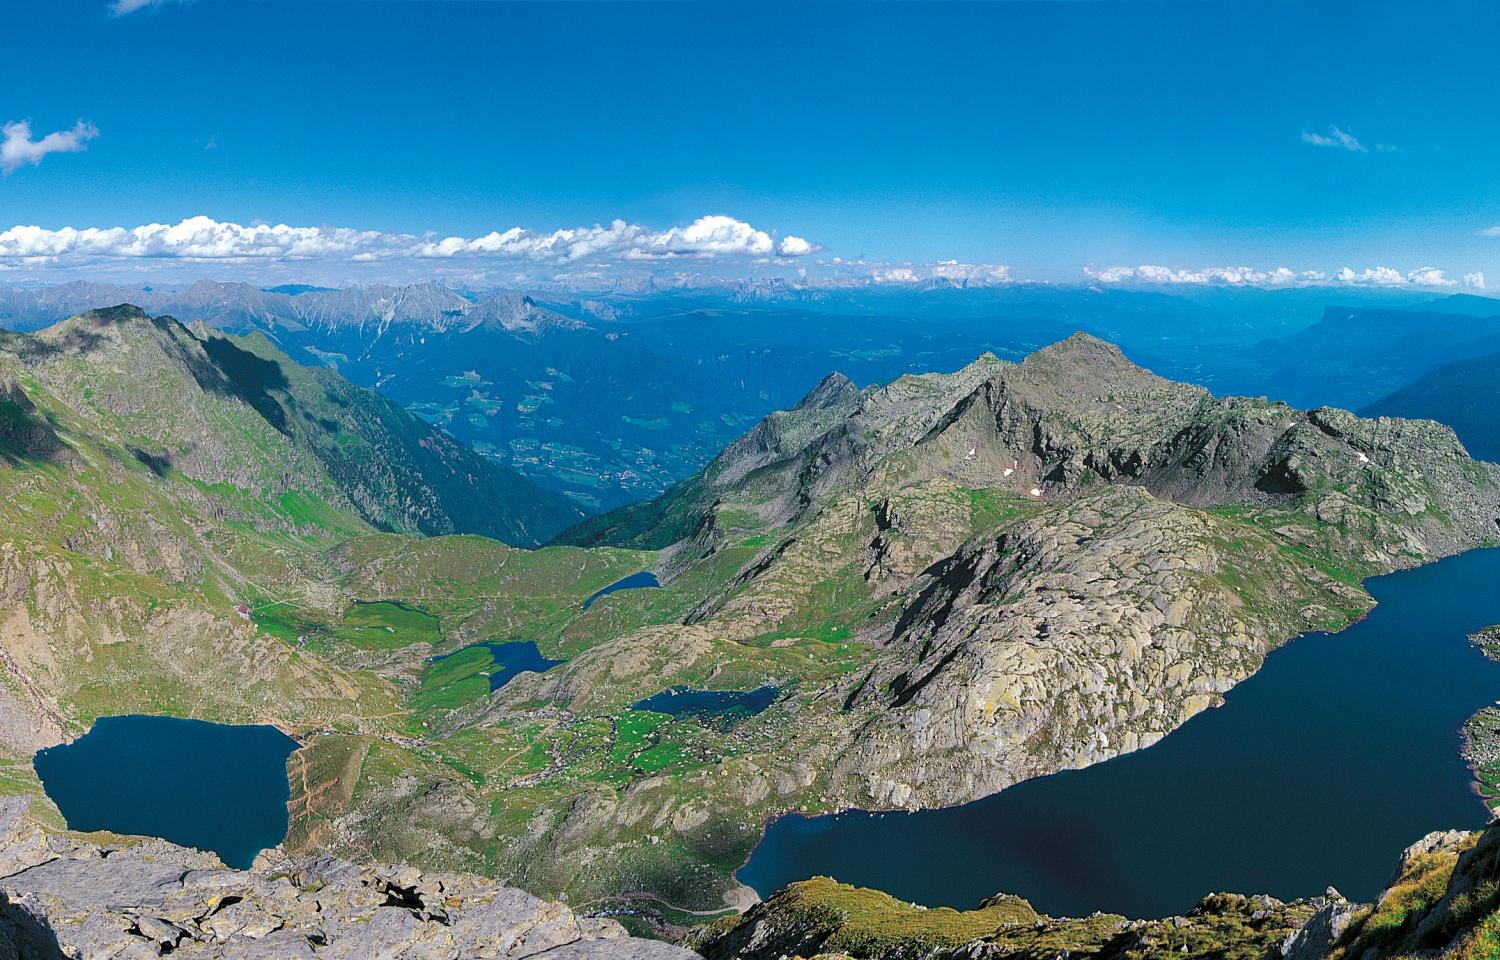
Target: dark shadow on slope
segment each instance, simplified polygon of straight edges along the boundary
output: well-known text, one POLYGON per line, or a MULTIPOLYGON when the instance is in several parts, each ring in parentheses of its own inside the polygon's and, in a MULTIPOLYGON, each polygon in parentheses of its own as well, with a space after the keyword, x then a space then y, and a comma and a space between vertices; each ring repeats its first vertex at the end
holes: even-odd
POLYGON ((284 435, 291 436, 291 428, 287 421, 286 410, 270 391, 288 389, 289 383, 280 365, 239 347, 225 337, 209 336, 201 341, 204 350, 228 381, 235 395, 240 397, 284 435))
POLYGON ((61 459, 66 450, 49 418, 33 404, 21 386, 13 380, 0 379, 0 460, 17 464, 30 463, 54 463, 61 459))
POLYGON ((147 467, 153 474, 159 477, 165 477, 170 474, 174 466, 174 459, 170 453, 154 454, 136 447, 132 446, 127 448, 136 461, 147 467))
POLYGON ((16 951, 14 955, 25 960, 66 960, 67 955, 63 951, 60 943, 46 916, 34 912, 24 903, 13 902, 4 891, 0 889, 0 943, 8 942, 16 951))

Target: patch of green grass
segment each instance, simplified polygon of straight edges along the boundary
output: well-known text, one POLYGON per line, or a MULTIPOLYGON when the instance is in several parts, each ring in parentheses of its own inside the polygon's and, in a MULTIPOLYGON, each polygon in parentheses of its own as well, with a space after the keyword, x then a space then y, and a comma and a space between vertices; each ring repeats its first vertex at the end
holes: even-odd
POLYGON ((1381 955, 1391 953, 1393 947, 1404 947, 1425 915, 1444 896, 1458 860, 1456 852, 1435 851, 1412 858, 1383 894, 1379 902, 1351 931, 1355 945, 1348 955, 1357 958, 1373 947, 1379 947, 1381 955))
POLYGON ((335 509, 317 495, 302 491, 288 491, 281 496, 278 502, 282 512, 298 526, 308 526, 344 536, 356 536, 365 529, 347 514, 335 509))
POLYGON ((300 637, 320 629, 320 626, 302 618, 295 607, 289 604, 273 604, 255 609, 252 613, 252 620, 263 634, 294 644, 300 637))
POLYGON ((1490 914, 1477 924, 1472 931, 1463 937, 1449 955, 1454 960, 1500 960, 1500 910, 1490 914))
POLYGON ((897 947, 913 957, 937 949, 949 949, 991 933, 1008 924, 1032 924, 1039 917, 1026 901, 1016 898, 999 898, 983 908, 960 912, 947 907, 927 908, 906 903, 879 891, 849 886, 823 876, 792 885, 777 898, 790 897, 797 913, 807 915, 809 919, 835 925, 821 949, 866 956, 897 947))
POLYGON ((667 715, 649 711, 626 710, 618 715, 616 722, 617 735, 610 752, 610 759, 616 764, 629 764, 635 756, 653 745, 656 731, 671 721, 667 715))
POLYGON ((994 489, 976 489, 962 488, 961 492, 969 500, 971 528, 976 531, 987 531, 1015 519, 1036 507, 1009 491, 994 489))
POLYGON ((461 650, 429 664, 423 674, 417 691, 412 700, 412 708, 419 713, 452 709, 486 696, 490 693, 489 671, 494 665, 493 655, 487 647, 480 646, 461 650))
POLYGON ((682 763, 688 758, 685 746, 677 743, 660 743, 643 751, 634 757, 632 763, 641 772, 651 774, 682 763))
POLYGON ((436 645, 441 639, 439 619, 423 611, 399 602, 380 601, 369 603, 356 603, 338 624, 333 625, 332 634, 339 639, 367 649, 397 649, 421 642, 436 645))

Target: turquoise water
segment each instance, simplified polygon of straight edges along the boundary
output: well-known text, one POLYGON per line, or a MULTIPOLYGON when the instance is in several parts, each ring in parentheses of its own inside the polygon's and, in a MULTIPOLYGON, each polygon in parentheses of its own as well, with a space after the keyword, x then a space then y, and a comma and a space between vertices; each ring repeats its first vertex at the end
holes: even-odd
POLYGON ((1486 659, 1466 640, 1469 632, 1500 621, 1500 550, 1485 549, 1367 582, 1379 604, 1368 618, 1339 634, 1307 634, 1269 655, 1261 671, 1229 692, 1223 706, 1206 711, 1148 749, 1086 768, 1032 780, 961 807, 906 814, 851 813, 813 818, 789 816, 776 820, 738 877, 763 895, 789 882, 820 874, 920 903, 969 908, 996 891, 1020 894, 1045 913, 1082 916, 1098 909, 1143 918, 1181 913, 1210 891, 1265 893, 1284 898, 1316 895, 1331 883, 1353 899, 1371 900, 1394 870, 1399 852, 1431 830, 1481 827, 1488 819, 1459 753, 1461 725, 1474 711, 1500 697, 1500 665, 1486 659))
POLYGON ((633 704, 631 709, 657 712, 679 717, 694 717, 728 727, 747 717, 761 713, 775 701, 780 691, 777 686, 765 686, 749 691, 716 691, 700 690, 684 687, 673 687, 633 704))
POLYGON ((594 593, 584 600, 582 608, 586 610, 598 599, 611 593, 621 590, 647 588, 659 588, 661 584, 655 574, 649 571, 643 571, 628 576, 594 593))
POLYGON ((72 743, 40 750, 32 761, 48 795, 58 807, 70 828, 85 831, 100 830, 160 837, 185 846, 213 851, 229 866, 246 869, 261 850, 279 844, 287 834, 289 787, 285 762, 300 744, 272 726, 218 724, 168 717, 132 715, 98 718, 89 732, 72 743))
POLYGON ((434 658, 432 662, 438 662, 465 650, 482 648, 488 650, 495 668, 489 673, 490 691, 498 690, 520 673, 528 671, 541 673, 565 662, 561 660, 551 660, 542 655, 534 641, 513 641, 477 644, 444 656, 434 658))

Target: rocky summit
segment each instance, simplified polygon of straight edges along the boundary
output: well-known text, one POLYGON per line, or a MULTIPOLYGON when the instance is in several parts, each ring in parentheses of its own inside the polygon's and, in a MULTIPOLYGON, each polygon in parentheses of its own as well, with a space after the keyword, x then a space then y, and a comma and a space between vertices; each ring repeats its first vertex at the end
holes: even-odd
POLYGON ((580 917, 566 907, 473 875, 428 873, 409 867, 358 866, 327 857, 297 858, 269 851, 248 871, 228 870, 214 856, 156 840, 126 839, 107 843, 47 830, 24 814, 25 803, 12 799, 0 803, 0 958, 7 960, 125 960, 166 955, 222 960, 340 958, 545 960, 692 960, 698 954, 665 943, 630 938, 614 920, 580 917))

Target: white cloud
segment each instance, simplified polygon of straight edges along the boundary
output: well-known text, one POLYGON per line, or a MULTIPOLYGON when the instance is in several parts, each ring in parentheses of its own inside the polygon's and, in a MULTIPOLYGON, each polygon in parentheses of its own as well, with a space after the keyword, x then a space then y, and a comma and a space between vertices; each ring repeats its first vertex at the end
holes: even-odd
POLYGON ((1485 275, 1480 271, 1464 274, 1464 284, 1469 287, 1476 289, 1484 289, 1486 285, 1485 280, 1485 275))
POLYGON ((124 16, 144 9, 157 9, 173 2, 188 2, 188 0, 110 0, 107 6, 110 13, 117 17, 124 16))
POLYGON ((1423 267, 1409 273, 1405 279, 1408 283, 1418 286, 1434 287, 1453 286, 1457 283, 1445 277, 1443 270, 1431 267, 1423 267))
POLYGON ((23 120, 6 123, 0 130, 0 171, 8 175, 25 164, 38 165, 45 156, 54 153, 78 152, 84 149, 86 142, 98 136, 99 131, 95 126, 80 119, 71 130, 53 132, 36 140, 32 139, 30 120, 23 120))
POLYGON ((1491 237, 1500 237, 1500 225, 1495 225, 1478 231, 1480 236, 1491 237))
POLYGON ((244 225, 197 215, 172 225, 156 223, 133 227, 51 229, 20 225, 0 232, 0 260, 84 264, 90 262, 144 258, 187 260, 323 260, 363 262, 406 259, 516 260, 556 265, 590 261, 630 261, 687 258, 703 260, 763 258, 777 251, 787 257, 813 252, 815 246, 803 238, 787 236, 777 245, 770 234, 729 216, 704 216, 686 225, 657 230, 616 220, 608 224, 541 233, 518 227, 470 238, 455 236, 438 239, 407 234, 336 227, 256 224, 244 225))
POLYGON ((762 257, 777 252, 782 256, 799 256, 812 252, 815 246, 801 237, 787 236, 777 246, 770 234, 736 218, 720 215, 700 217, 690 224, 659 231, 617 220, 606 226, 572 228, 540 233, 518 227, 470 239, 455 236, 421 243, 415 252, 419 256, 442 258, 468 255, 505 256, 567 262, 600 257, 613 257, 630 260, 667 259, 681 257, 704 259, 725 256, 762 257))
POLYGON ((1335 276, 1340 283, 1354 285, 1396 286, 1405 282, 1405 276, 1393 268, 1381 266, 1366 269, 1357 272, 1347 266, 1340 269, 1335 276))
POLYGON ((1293 271, 1283 266, 1266 271, 1245 266, 1178 269, 1157 265, 1144 265, 1135 267, 1119 266, 1104 268, 1085 267, 1084 275, 1101 283, 1115 284, 1132 281, 1149 284, 1227 285, 1234 286, 1281 286, 1316 283, 1327 280, 1326 274, 1316 271, 1293 271))
POLYGON ((1108 284, 1120 283, 1132 279, 1135 275, 1135 268, 1127 267, 1112 267, 1100 269, 1092 267, 1084 267, 1084 274, 1090 278, 1108 284))
POLYGON ((1010 281, 1010 267, 1003 265, 962 263, 956 260, 949 260, 936 263, 929 270, 929 275, 934 278, 970 281, 976 280, 1002 283, 1010 281))
POLYGON ((911 262, 894 263, 868 259, 833 256, 814 260, 815 280, 854 285, 867 283, 884 284, 923 284, 948 286, 971 285, 1000 285, 1014 282, 1007 265, 969 263, 951 259, 929 263, 911 262))
POLYGON ((779 242, 777 249, 779 255, 785 257, 795 257, 804 256, 814 251, 814 246, 804 238, 793 235, 788 235, 779 242))
MULTIPOLYGON (((1178 269, 1155 265, 1119 266, 1105 268, 1085 267, 1084 274, 1092 280, 1107 284, 1136 283, 1154 285, 1199 285, 1250 286, 1268 288, 1295 286, 1405 286, 1425 288, 1455 287, 1456 282, 1446 277, 1444 270, 1434 267, 1423 267, 1404 273, 1393 268, 1380 266, 1360 270, 1344 267, 1332 274, 1317 270, 1295 271, 1285 267, 1262 270, 1245 266, 1178 269)), ((1473 277, 1482 285, 1483 276, 1472 274, 1465 277, 1465 282, 1474 287, 1473 277)))
MULTIPOLYGON (((1333 147, 1356 153, 1369 153, 1368 148, 1363 144, 1356 137, 1336 126, 1331 126, 1326 134, 1307 131, 1303 131, 1301 135, 1302 142, 1321 147, 1333 147)), ((1392 148, 1388 145, 1382 145, 1381 150, 1388 150, 1392 148)))
POLYGON ((275 226, 222 223, 200 215, 174 225, 150 224, 128 229, 123 227, 78 229, 67 227, 55 230, 18 225, 0 233, 0 258, 29 260, 143 258, 225 259, 273 257, 295 259, 346 254, 351 256, 372 247, 388 245, 393 235, 340 228, 275 226))

